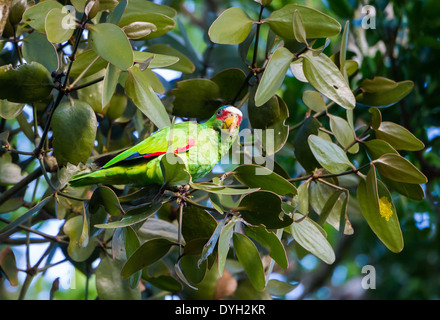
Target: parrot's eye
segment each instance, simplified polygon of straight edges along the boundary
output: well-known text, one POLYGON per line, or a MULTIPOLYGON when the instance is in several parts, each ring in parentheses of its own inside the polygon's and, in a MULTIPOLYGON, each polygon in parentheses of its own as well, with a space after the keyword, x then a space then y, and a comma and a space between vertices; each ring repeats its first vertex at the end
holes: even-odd
POLYGON ((218 117, 222 116, 222 112, 223 113, 221 109, 220 108, 217 112, 217 117, 218 117))

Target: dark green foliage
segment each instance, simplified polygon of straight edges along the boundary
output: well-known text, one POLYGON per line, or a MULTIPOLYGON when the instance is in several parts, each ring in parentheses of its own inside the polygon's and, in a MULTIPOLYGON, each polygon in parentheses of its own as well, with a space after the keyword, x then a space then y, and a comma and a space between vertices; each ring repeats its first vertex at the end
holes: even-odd
POLYGON ((162 298, 173 293, 188 299, 258 299, 287 296, 308 272, 299 261, 310 253, 324 263, 306 284, 301 298, 348 298, 338 295, 342 285, 333 283, 330 296, 323 296, 318 287, 327 286, 335 265, 348 272, 342 282, 361 276, 360 268, 367 263, 376 267, 379 290, 361 291, 359 297, 369 294, 375 298, 438 298, 438 235, 437 228, 440 166, 439 139, 430 128, 439 128, 438 62, 438 1, 376 1, 376 29, 361 28, 361 1, 327 1, 328 7, 319 2, 258 1, 222 2, 196 0, 186 7, 184 1, 95 1, 71 0, 75 12, 65 10, 63 1, 50 0, 42 2, 16 0, 0 24, 0 134, 0 282, 21 287, 18 294, 0 290, 0 298, 38 298, 39 290, 50 290, 53 299, 123 299, 162 298), (227 164, 223 158, 216 171, 199 180, 192 179, 184 162, 172 163, 163 157, 160 166, 164 184, 142 186, 103 185, 74 188, 67 182, 74 175, 94 171, 125 150, 159 130, 181 120, 206 121, 222 105, 234 105, 242 110, 241 137, 232 147, 227 164), (28 286, 34 271, 49 268, 58 247, 79 276, 94 284, 80 290, 58 290, 43 277, 39 286, 28 286), (36 266, 18 260, 13 244, 25 244, 32 253, 34 241, 52 243, 36 266), (38 230, 49 219, 59 219, 59 232, 55 237, 38 230), (16 274, 30 267, 25 283, 20 283, 16 274), (428 228, 422 229, 416 217, 428 216, 428 228), (271 273, 278 273, 284 280, 268 280, 271 273), (168 80, 166 70, 177 72, 175 79, 168 80))

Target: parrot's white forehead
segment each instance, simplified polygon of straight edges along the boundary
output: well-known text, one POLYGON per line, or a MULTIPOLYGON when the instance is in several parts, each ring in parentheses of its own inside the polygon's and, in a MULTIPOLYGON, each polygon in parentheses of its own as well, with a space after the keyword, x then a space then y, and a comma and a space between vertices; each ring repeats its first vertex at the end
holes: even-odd
POLYGON ((225 111, 236 114, 241 118, 243 117, 241 116, 243 116, 241 111, 237 108, 232 106, 226 106, 228 107, 224 108, 225 111))

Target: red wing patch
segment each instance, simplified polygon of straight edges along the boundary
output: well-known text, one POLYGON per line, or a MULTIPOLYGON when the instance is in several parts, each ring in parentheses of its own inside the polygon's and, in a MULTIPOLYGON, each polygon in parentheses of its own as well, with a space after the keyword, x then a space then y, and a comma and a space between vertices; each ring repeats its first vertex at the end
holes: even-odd
POLYGON ((166 153, 164 152, 154 152, 156 153, 152 153, 144 155, 141 157, 146 158, 158 156, 166 153))
MULTIPOLYGON (((150 158, 166 154, 166 152, 156 152, 143 155, 142 155, 137 152, 133 154, 125 159, 123 160, 128 160, 135 159, 140 157, 145 158, 150 158)), ((179 153, 184 152, 195 146, 196 140, 197 139, 188 139, 187 144, 186 146, 178 148, 175 151, 174 149, 174 153, 179 153)))
POLYGON ((183 152, 188 150, 194 146, 195 146, 196 140, 197 139, 190 138, 189 140, 188 138, 187 145, 185 147, 177 148, 174 152, 174 153, 178 153, 183 152))

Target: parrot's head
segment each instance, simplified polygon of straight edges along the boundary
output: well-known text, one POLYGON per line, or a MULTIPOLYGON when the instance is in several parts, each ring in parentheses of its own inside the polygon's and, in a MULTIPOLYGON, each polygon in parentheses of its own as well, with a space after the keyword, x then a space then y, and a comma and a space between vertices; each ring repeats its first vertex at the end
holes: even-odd
POLYGON ((216 119, 221 121, 221 125, 222 129, 227 130, 228 130, 230 135, 232 135, 238 129, 240 125, 242 120, 242 116, 243 116, 241 111, 235 107, 231 106, 221 106, 217 111, 215 115, 216 119))

